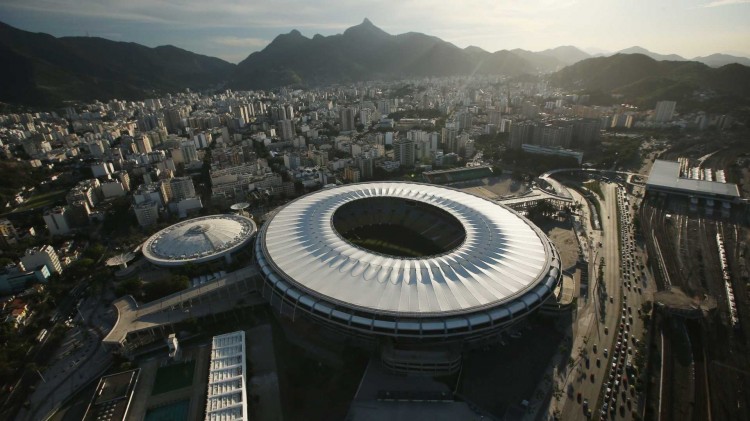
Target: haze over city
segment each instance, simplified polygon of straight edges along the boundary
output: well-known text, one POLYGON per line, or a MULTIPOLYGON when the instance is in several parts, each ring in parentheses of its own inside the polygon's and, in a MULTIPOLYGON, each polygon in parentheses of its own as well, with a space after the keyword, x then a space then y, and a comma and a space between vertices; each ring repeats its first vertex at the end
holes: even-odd
POLYGON ((573 45, 590 53, 611 53, 636 45, 663 54, 676 54, 689 58, 719 53, 750 56, 750 2, 743 0, 667 0, 663 1, 579 0, 488 1, 476 0, 449 2, 422 0, 396 1, 295 1, 253 2, 222 0, 207 2, 193 1, 41 0, 8 0, 0 3, 0 14, 4 22, 25 30, 49 33, 56 36, 96 36, 113 40, 135 42, 152 47, 169 44, 198 53, 217 57, 236 63, 265 46, 279 34, 297 29, 307 36, 336 34, 368 17, 379 27, 392 34, 420 32, 439 37, 460 47, 477 46, 491 52, 517 48, 538 51, 563 45, 573 45))

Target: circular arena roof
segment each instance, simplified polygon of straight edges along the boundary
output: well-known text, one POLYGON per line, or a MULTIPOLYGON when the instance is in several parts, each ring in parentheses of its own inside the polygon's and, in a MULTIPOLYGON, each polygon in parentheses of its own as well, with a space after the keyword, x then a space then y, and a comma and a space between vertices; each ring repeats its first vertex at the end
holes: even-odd
POLYGON ((142 251, 145 257, 152 263, 163 266, 177 266, 189 263, 200 263, 209 261, 219 258, 235 251, 245 245, 252 237, 256 231, 255 223, 249 218, 238 215, 212 215, 190 219, 177 223, 162 230, 153 235, 143 244, 142 251))
POLYGON ((255 253, 267 283, 285 299, 291 299, 310 312, 363 328, 401 331, 410 329, 425 333, 429 329, 450 331, 450 323, 398 323, 398 320, 426 320, 430 318, 462 315, 457 323, 467 325, 494 324, 496 320, 508 320, 541 304, 551 293, 560 277, 559 257, 546 236, 530 222, 513 211, 491 201, 447 187, 414 183, 374 182, 348 185, 319 191, 290 202, 270 219, 261 231, 255 253), (373 227, 388 224, 404 227, 404 241, 415 233, 435 240, 440 249, 419 257, 406 257, 374 251, 358 238, 350 239, 346 229, 373 227), (340 215, 350 209, 351 215, 340 215))

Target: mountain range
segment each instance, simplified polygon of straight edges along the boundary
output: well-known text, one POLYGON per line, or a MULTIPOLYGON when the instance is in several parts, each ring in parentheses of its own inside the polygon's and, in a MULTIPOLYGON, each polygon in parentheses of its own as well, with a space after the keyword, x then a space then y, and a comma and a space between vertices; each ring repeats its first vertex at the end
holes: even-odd
POLYGON ((690 100, 697 89, 710 90, 721 96, 738 98, 745 102, 750 98, 750 67, 735 63, 716 68, 694 61, 660 61, 643 54, 616 54, 612 56, 591 58, 576 63, 550 75, 550 80, 553 85, 581 91, 621 94, 630 101, 642 104, 652 104, 659 99, 690 100))
POLYGON ((47 34, 28 32, 0 23, 0 81, 0 101, 34 105, 58 104, 66 100, 86 100, 115 98, 130 99, 140 98, 152 91, 164 92, 182 90, 186 88, 203 89, 221 85, 228 79, 236 66, 220 59, 197 54, 171 46, 162 46, 151 48, 135 43, 117 42, 95 37, 65 37, 57 38, 47 34))
MULTIPOLYGON (((92 37, 55 37, 46 34, 28 32, 0 23, 0 57, 4 63, 13 64, 0 67, 0 101, 33 105, 52 105, 67 100, 84 100, 116 98, 133 99, 191 88, 199 90, 217 88, 250 89, 267 89, 285 85, 309 86, 379 79, 480 74, 500 74, 510 76, 554 73, 552 79, 563 85, 581 83, 576 79, 588 74, 592 79, 586 82, 589 88, 617 90, 625 86, 603 82, 609 78, 598 69, 610 69, 609 74, 621 74, 616 65, 633 70, 621 75, 628 83, 652 86, 661 80, 673 87, 676 80, 683 86, 724 86, 713 78, 722 72, 712 72, 709 66, 725 68, 728 62, 737 61, 750 66, 750 59, 719 54, 700 58, 705 64, 689 61, 677 55, 660 55, 638 47, 632 47, 610 57, 594 57, 572 45, 536 52, 520 49, 490 52, 474 46, 462 48, 433 36, 412 32, 396 35, 390 35, 366 19, 362 23, 335 35, 306 37, 296 30, 278 36, 262 50, 254 52, 237 65, 215 58, 197 54, 172 46, 147 47, 139 44, 113 41, 92 37), (688 70, 690 75, 680 76, 680 72, 688 70), (682 64, 653 65, 657 62, 682 64), (659 72, 650 76, 647 70, 659 72), (646 67, 638 68, 638 62, 646 67)), ((745 74, 734 67, 723 72, 738 77, 745 74)))

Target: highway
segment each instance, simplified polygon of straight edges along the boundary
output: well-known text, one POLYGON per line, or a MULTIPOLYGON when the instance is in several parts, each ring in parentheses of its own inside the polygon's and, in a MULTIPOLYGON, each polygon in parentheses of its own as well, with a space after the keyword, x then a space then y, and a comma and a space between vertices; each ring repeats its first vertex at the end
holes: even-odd
MULTIPOLYGON (((590 300, 579 300, 577 319, 574 325, 575 339, 571 355, 575 360, 575 364, 564 379, 563 390, 567 392, 558 407, 562 407, 560 419, 582 419, 588 411, 583 406, 583 401, 587 400, 592 419, 601 419, 603 415, 599 411, 606 402, 608 408, 615 407, 614 413, 607 409, 605 419, 629 420, 641 412, 641 406, 622 378, 628 361, 632 359, 635 352, 631 338, 636 337, 640 340, 643 336, 643 323, 637 315, 643 301, 649 299, 655 287, 650 275, 641 270, 644 253, 635 244, 631 221, 633 196, 626 197, 624 189, 613 183, 601 183, 605 201, 600 201, 602 226, 602 232, 589 230, 593 235, 590 243, 593 247, 590 268, 590 300), (620 207, 631 215, 622 215, 622 233, 618 234, 618 200, 622 201, 620 207), (597 282, 600 259, 604 260, 604 277, 601 286, 597 282), (612 389, 607 399, 605 395, 608 387, 612 389), (619 355, 617 349, 617 341, 621 342, 619 355), (600 241, 603 247, 597 247, 600 241), (580 392, 581 401, 577 400, 580 392)), ((573 198, 580 196, 573 192, 573 198)))

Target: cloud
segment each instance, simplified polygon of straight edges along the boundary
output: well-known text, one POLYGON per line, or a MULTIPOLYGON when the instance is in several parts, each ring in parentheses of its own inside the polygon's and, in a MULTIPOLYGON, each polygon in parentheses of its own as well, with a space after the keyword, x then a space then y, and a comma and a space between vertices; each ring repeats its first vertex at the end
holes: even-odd
POLYGON ((705 8, 709 8, 725 6, 732 5, 746 4, 750 4, 750 0, 715 0, 703 6, 705 8))

